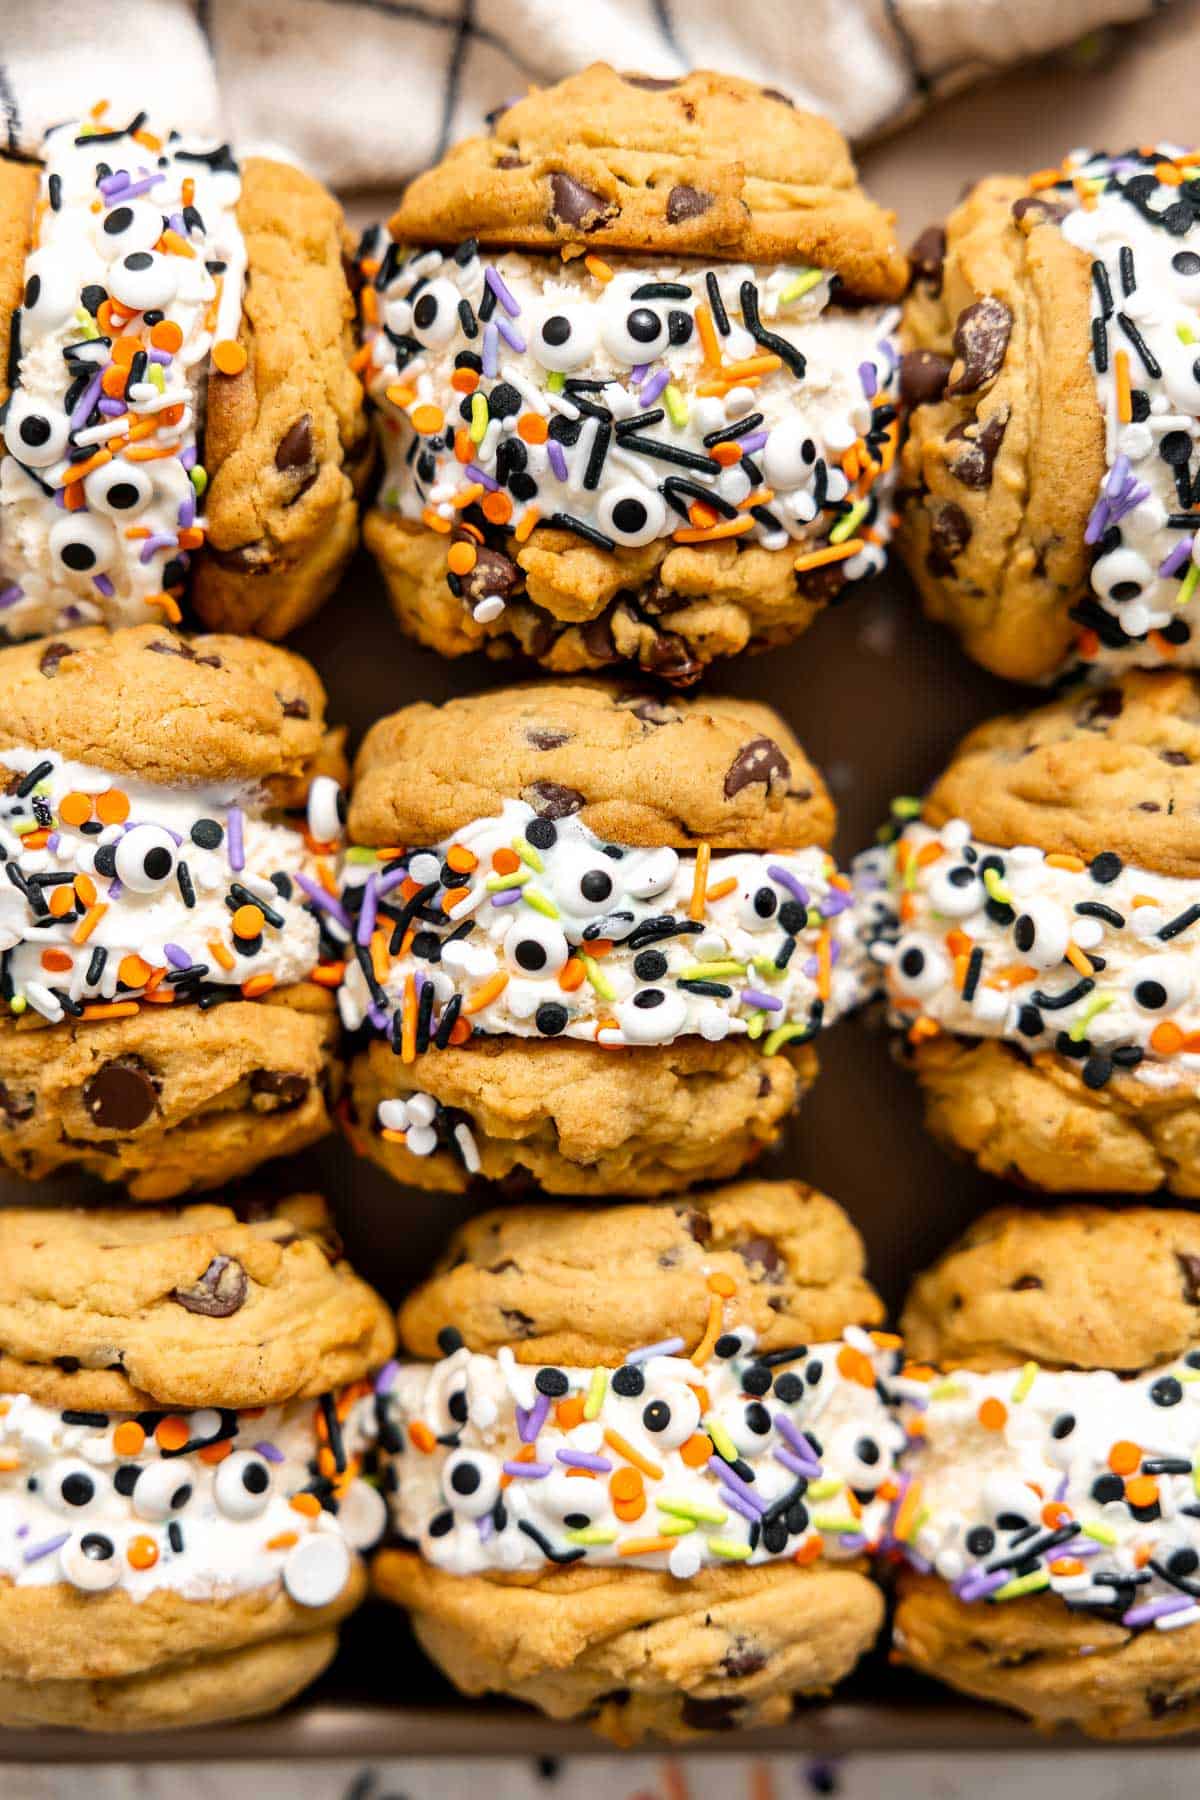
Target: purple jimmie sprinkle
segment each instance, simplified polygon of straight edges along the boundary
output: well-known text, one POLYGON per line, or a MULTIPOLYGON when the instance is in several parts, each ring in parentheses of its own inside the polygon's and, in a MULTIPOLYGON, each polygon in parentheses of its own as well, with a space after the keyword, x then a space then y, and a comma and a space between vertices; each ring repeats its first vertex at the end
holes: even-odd
POLYGON ((139 562, 146 566, 160 549, 176 547, 177 539, 174 534, 158 533, 150 536, 144 543, 139 553, 139 562))
POLYGON ((99 179, 96 184, 101 194, 106 197, 111 194, 122 190, 130 184, 131 178, 129 172, 122 169, 113 172, 99 179))
POLYGON ((778 1410, 773 1415, 773 1422, 780 1433, 800 1456, 810 1459, 813 1463, 815 1472, 820 1473, 821 1464, 808 1439, 785 1412, 778 1410))
POLYGON ((92 577, 94 587, 106 598, 112 598, 115 590, 110 578, 106 575, 100 574, 92 577))
POLYGON ((526 351, 527 345, 523 336, 505 319, 497 316, 493 321, 499 334, 515 353, 522 354, 526 351))
POLYGON ((721 1482, 746 1501, 760 1514, 766 1511, 766 1504, 743 1479, 719 1457, 714 1455, 708 1459, 707 1466, 711 1473, 719 1477, 721 1482))
POLYGON ((103 416, 110 418, 121 416, 127 411, 124 402, 103 396, 98 403, 99 410, 103 416))
POLYGON ((492 291, 506 312, 513 318, 520 316, 521 308, 494 266, 489 264, 484 271, 485 282, 492 291))
POLYGON ((625 1357, 625 1366, 637 1365, 655 1356, 674 1356, 684 1348, 684 1339, 680 1337, 673 1337, 630 1351, 625 1357))
POLYGON ((513 1478, 522 1479, 544 1479, 553 1472, 553 1464, 546 1462, 529 1462, 507 1461, 502 1466, 504 1473, 513 1478))
POLYGON ((27 1566, 60 1549, 70 1538, 70 1532, 64 1532, 31 1547, 24 1551, 22 1560, 27 1566))
POLYGON ((254 1450, 266 1460, 271 1463, 280 1464, 285 1461, 284 1453, 272 1442, 264 1440, 258 1442, 253 1445, 254 1450))
POLYGON ((177 515, 179 529, 188 529, 194 524, 196 515, 196 506, 194 497, 189 497, 180 503, 177 515))
POLYGON ((722 1485, 720 1489, 720 1496, 722 1501, 745 1518, 753 1523, 759 1523, 762 1515, 731 1488, 722 1485))
POLYGON ((1195 1605, 1195 1601, 1190 1595, 1167 1596, 1136 1606, 1123 1615, 1121 1622, 1126 1628, 1134 1628, 1151 1623, 1159 1618, 1182 1611, 1195 1605))
POLYGON ((374 1391, 378 1394, 388 1394, 394 1386, 399 1371, 399 1362, 393 1357, 387 1361, 378 1372, 374 1384, 374 1391))
POLYGON ((810 1478, 819 1473, 819 1466, 815 1466, 811 1461, 805 1461, 790 1451, 777 1447, 773 1452, 774 1459, 793 1474, 806 1478, 810 1478))
POLYGON ((842 1534, 839 1538, 840 1547, 848 1552, 856 1552, 865 1548, 869 1541, 866 1536, 860 1533, 853 1534, 842 1534))
POLYGON ((187 951, 175 943, 168 942, 163 945, 165 955, 170 963, 177 968, 186 968, 191 966, 191 958, 187 951))
POLYGON ((516 1410, 519 1437, 523 1443, 534 1443, 545 1423, 549 1411, 550 1401, 548 1396, 539 1393, 532 1407, 528 1410, 518 1406, 516 1410))
MULTIPOLYGON (((349 926, 349 919, 339 901, 332 896, 317 882, 303 873, 297 873, 293 878, 311 903, 335 918, 344 926, 349 926)), ((234 864, 236 868, 242 865, 234 864)))
POLYGON ((1194 536, 1187 536, 1178 542, 1159 565, 1158 574, 1165 577, 1174 575, 1189 559, 1195 540, 1194 536))
POLYGON ((546 448, 551 467, 557 479, 562 482, 568 481, 568 469, 562 446, 556 439, 549 439, 546 448))
POLYGON ((142 176, 136 181, 129 181, 120 191, 119 198, 121 203, 133 198, 147 193, 152 187, 165 178, 163 172, 158 172, 142 176))
POLYGON ((24 589, 17 583, 10 583, 0 591, 0 610, 6 609, 17 603, 24 595, 24 589))
POLYGON ((976 1571, 966 1574, 953 1584, 953 1590, 957 1597, 967 1604, 986 1597, 1007 1583, 1012 1573, 1010 1569, 1004 1569, 988 1574, 976 1571))
POLYGON ((88 384, 77 403, 70 416, 69 424, 72 431, 78 430, 84 426, 101 392, 102 371, 99 371, 88 384))
POLYGON ((774 881, 785 888, 800 904, 806 907, 809 905, 809 892, 800 880, 782 865, 774 864, 767 866, 767 874, 774 881))
POLYGON ((1127 485, 1118 498, 1110 502, 1109 515, 1109 525, 1115 524, 1142 503, 1150 495, 1151 489, 1145 484, 1133 484, 1127 485))
POLYGON ((556 1451, 556 1459, 565 1466, 583 1468, 599 1473, 606 1473, 611 1471, 613 1467, 612 1461, 604 1457, 584 1452, 563 1450, 556 1451))
POLYGON ((378 876, 372 872, 364 886, 362 902, 356 933, 356 943, 365 947, 370 944, 377 918, 378 894, 378 876))
POLYGON ((372 1006, 367 1010, 366 1018, 375 1030, 382 1032, 390 1030, 390 1022, 389 1017, 385 1010, 378 1006, 372 1006))
POLYGON ((518 886, 501 892, 491 896, 491 905, 496 908, 516 904, 521 898, 521 890, 518 886))
POLYGON ((1131 475, 1131 467, 1129 459, 1125 453, 1120 453, 1117 458, 1104 485, 1103 493, 1110 499, 1115 499, 1125 486, 1131 475))
POLYGON ((499 483, 477 463, 473 462, 466 466, 466 473, 481 484, 489 491, 498 491, 499 483))
POLYGON ((873 362, 865 361, 858 366, 858 371, 865 398, 870 399, 874 397, 878 388, 877 370, 873 362))
POLYGON ((245 865, 243 833, 244 813, 240 808, 233 807, 228 810, 227 821, 227 847, 230 865, 235 871, 242 871, 245 865))
POLYGON ((190 444, 180 451, 178 459, 185 470, 190 472, 197 462, 198 458, 198 447, 194 444, 190 444))
POLYGON ((670 376, 668 370, 659 370, 654 374, 639 387, 638 394, 639 401, 643 407, 648 407, 657 399, 669 382, 670 376))
POLYGON ((739 446, 744 454, 752 454, 763 448, 768 440, 768 433, 764 431, 757 431, 747 436, 738 440, 739 446))
POLYGON ((401 865, 378 878, 377 887, 378 896, 382 898, 404 882, 408 877, 407 866, 401 865))
POLYGON ((784 1008, 782 1000, 759 989, 748 988, 743 990, 740 995, 740 1002, 744 1004, 771 1012, 780 1011, 784 1008))
POLYGON ((645 378, 650 368, 651 364, 635 364, 631 371, 631 378, 635 384, 640 384, 645 378))
POLYGON ((498 340, 498 332, 494 320, 486 322, 484 330, 482 349, 483 374, 490 379, 497 374, 498 340))
POLYGON ((489 1512, 477 1521, 477 1526, 480 1542, 487 1542, 495 1533, 495 1524, 492 1516, 489 1512))
POLYGON ((1085 542, 1090 545, 1097 543, 1107 528, 1109 509, 1108 501, 1101 495, 1094 505, 1084 534, 1085 542))

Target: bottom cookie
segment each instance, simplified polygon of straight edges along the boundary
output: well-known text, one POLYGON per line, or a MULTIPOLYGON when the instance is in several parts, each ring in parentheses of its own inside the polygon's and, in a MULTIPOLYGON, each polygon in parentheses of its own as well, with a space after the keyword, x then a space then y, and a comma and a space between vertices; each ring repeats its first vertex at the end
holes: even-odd
POLYGON ((751 649, 766 649, 801 635, 844 581, 839 564, 797 576, 794 550, 742 549, 733 541, 701 547, 656 540, 643 547, 605 552, 566 532, 541 530, 522 545, 506 537, 507 550, 483 547, 475 567, 487 577, 486 593, 504 595, 505 607, 495 618, 480 623, 472 615, 472 575, 460 579, 464 597, 456 597, 447 584, 447 553, 452 539, 376 507, 366 515, 363 538, 380 565, 396 616, 407 634, 444 655, 456 656, 481 650, 496 658, 523 653, 558 674, 597 670, 621 661, 636 663, 647 673, 681 686, 698 680, 709 663, 751 649))
POLYGON ((938 1137, 973 1158, 984 1171, 1051 1192, 1152 1192, 1164 1186, 1180 1196, 1200 1196, 1200 1095, 1182 1084, 1168 1090, 1150 1088, 1132 1076, 1115 1076, 1098 1092, 1085 1085, 1075 1066, 1052 1054, 1028 1058, 1009 1045, 992 1040, 965 1042, 944 1037, 919 1045, 913 1057, 924 1095, 928 1128, 938 1137))
POLYGON ((779 1137, 788 1116, 817 1074, 817 1057, 810 1045, 790 1046, 768 1058, 744 1036, 713 1044, 697 1037, 623 1053, 581 1042, 553 1042, 494 1037, 433 1053, 407 1065, 384 1042, 374 1041, 351 1064, 350 1097, 353 1144, 399 1181, 424 1188, 462 1191, 475 1173, 495 1181, 523 1171, 550 1193, 640 1196, 674 1192, 698 1180, 732 1178, 779 1137), (385 1135, 379 1116, 380 1103, 420 1095, 430 1121, 419 1141, 429 1152, 419 1155, 396 1133, 385 1135))
POLYGON ((12 1728, 55 1726, 98 1732, 146 1731, 221 1723, 261 1716, 282 1706, 315 1680, 332 1661, 338 1646, 337 1630, 328 1629, 285 1640, 266 1642, 226 1653, 199 1657, 137 1675, 117 1679, 26 1681, 0 1676, 0 1725, 12 1728))
POLYGON ((883 1596, 858 1567, 763 1566, 705 1570, 689 1580, 637 1569, 572 1568, 536 1575, 458 1576, 433 1567, 409 1551, 385 1551, 375 1560, 374 1584, 385 1597, 410 1609, 418 1641, 461 1690, 471 1695, 497 1691, 531 1703, 554 1718, 586 1718, 599 1733, 624 1746, 650 1735, 681 1741, 706 1732, 786 1723, 796 1696, 824 1694, 849 1671, 874 1641, 883 1620, 883 1596))
POLYGON ((1097 1738, 1116 1739, 1174 1735, 1200 1727, 1200 1672, 1195 1645, 1188 1632, 1130 1631, 1117 1622, 1067 1612, 1059 1599, 1027 1595, 1019 1604, 986 1609, 959 1601, 941 1580, 905 1572, 900 1576, 894 1637, 904 1660, 964 1692, 1017 1709, 1045 1728, 1070 1724, 1097 1738))
POLYGON ((206 1012, 196 1006, 144 1007, 132 1017, 43 1027, 0 1022, 0 1162, 24 1177, 38 1179, 70 1167, 124 1185, 134 1200, 155 1200, 217 1186, 244 1174, 269 1157, 290 1154, 320 1139, 330 1128, 329 1106, 340 1082, 335 1060, 336 1012, 329 992, 307 982, 259 1001, 232 1001, 206 1012))

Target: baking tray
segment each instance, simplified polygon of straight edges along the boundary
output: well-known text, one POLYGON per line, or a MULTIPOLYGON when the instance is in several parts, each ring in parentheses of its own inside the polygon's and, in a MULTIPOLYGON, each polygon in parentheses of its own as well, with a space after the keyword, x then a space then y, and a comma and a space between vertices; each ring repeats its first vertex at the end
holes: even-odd
MULTIPOLYGON (((923 622, 905 574, 896 568, 823 616, 808 635, 788 648, 723 669, 710 688, 765 699, 784 713, 829 781, 840 810, 838 853, 844 858, 869 843, 894 794, 920 792, 970 725, 1022 700, 1022 693, 969 665, 951 638, 923 622)), ((295 1705, 270 1720, 214 1729, 101 1739, 57 1730, 0 1732, 0 1763, 463 1755, 552 1755, 605 1749, 585 1726, 556 1724, 506 1702, 465 1702, 423 1659, 397 1609, 370 1603, 343 1628, 341 1654, 328 1674, 295 1705)), ((899 216, 902 242, 949 209, 965 182, 991 170, 1044 167, 1076 144, 1104 141, 1111 147, 1162 137, 1195 139, 1189 77, 1200 59, 1200 7, 1185 0, 1151 23, 1099 50, 1099 60, 1061 59, 972 91, 860 158, 867 183, 899 216)), ((892 1061, 885 1036, 856 1019, 838 1026, 819 1046, 823 1073, 780 1146, 757 1165, 763 1175, 802 1177, 846 1206, 866 1240, 871 1274, 891 1308, 899 1305, 909 1280, 986 1207, 1012 1197, 1011 1189, 946 1156, 924 1133, 915 1085, 892 1061)), ((891 1667, 880 1649, 826 1705, 802 1705, 787 1729, 705 1739, 705 1749, 783 1749, 816 1757, 853 1751, 1020 1749, 1047 1741, 1004 1711, 963 1701, 924 1678, 891 1667)), ((531 671, 478 658, 448 663, 411 645, 397 630, 370 560, 358 557, 339 596, 293 643, 318 666, 331 695, 330 717, 349 724, 355 743, 374 719, 403 705, 500 685, 531 671)), ((393 1302, 426 1270, 452 1228, 486 1201, 405 1190, 332 1139, 310 1153, 260 1169, 253 1189, 277 1194, 319 1188, 332 1199, 354 1265, 393 1302)), ((0 1200, 113 1198, 97 1185, 61 1180, 37 1188, 0 1180, 0 1200)), ((356 222, 387 210, 387 197, 350 207, 356 222)), ((1050 1741, 1067 1750, 1085 1741, 1066 1732, 1050 1741)))

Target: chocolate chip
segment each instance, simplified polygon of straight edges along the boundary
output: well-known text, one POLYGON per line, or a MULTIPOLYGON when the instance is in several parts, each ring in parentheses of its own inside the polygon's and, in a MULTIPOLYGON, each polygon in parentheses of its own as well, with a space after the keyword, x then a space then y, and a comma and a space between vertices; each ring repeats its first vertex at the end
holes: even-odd
POLYGON ((278 696, 281 700, 283 714, 287 718, 306 720, 311 716, 308 703, 300 698, 288 699, 278 696))
POLYGON ((521 158, 511 152, 497 158, 496 166, 501 169, 510 170, 528 166, 521 158))
POLYGON ((687 1694, 683 1699, 681 1710, 681 1721, 687 1727, 701 1731, 724 1731, 736 1729, 741 1702, 733 1698, 702 1698, 687 1694))
POLYGON ((311 415, 306 413, 292 424, 278 444, 275 455, 275 466, 281 472, 307 467, 313 459, 312 422, 311 415))
POLYGON ((941 292, 946 248, 946 233, 940 225, 931 225, 922 231, 910 249, 909 258, 913 273, 913 280, 927 283, 935 296, 941 292))
POLYGON ((959 555, 971 538, 971 525, 963 509, 951 501, 937 506, 932 515, 930 531, 933 553, 948 563, 959 555))
POLYGON ((1200 1255, 1176 1251, 1176 1257, 1183 1279, 1183 1291, 1186 1302, 1191 1305, 1200 1305, 1200 1255))
POLYGON ((900 365, 900 390, 902 398, 910 406, 929 404, 941 399, 945 390, 951 365, 951 358, 930 350, 915 350, 902 354, 900 365))
POLYGON ((663 632, 655 634, 649 645, 640 655, 639 664, 647 672, 676 687, 689 687, 703 675, 704 664, 692 655, 684 639, 676 633, 663 632))
POLYGON ((1025 1274, 1018 1277, 1011 1285, 1011 1291, 1017 1292, 1039 1290, 1043 1288, 1044 1284, 1041 1278, 1033 1274, 1025 1274))
POLYGON ((525 1338, 533 1334, 534 1323, 533 1319, 522 1311, 515 1309, 502 1309, 502 1316, 507 1332, 515 1338, 525 1338))
POLYGON ((765 1652, 748 1646, 740 1639, 737 1647, 727 1652, 720 1664, 721 1674, 733 1679, 743 1678, 758 1672, 766 1666, 767 1658, 765 1652))
POLYGON ((146 652, 178 657, 179 659, 214 668, 222 668, 221 659, 215 655, 200 656, 190 645, 181 640, 177 643, 161 640, 157 640, 145 646, 146 652))
POLYGON ((649 695, 628 692, 618 697, 615 703, 619 709, 629 711, 644 724, 655 728, 678 722, 680 716, 670 704, 649 695))
POLYGON ((773 1240, 760 1236, 746 1241, 736 1246, 737 1252, 748 1265, 760 1267, 768 1274, 778 1271, 784 1264, 776 1244, 773 1240))
POLYGON ((725 777, 723 792, 726 799, 731 799, 748 786, 761 783, 768 793, 778 780, 785 783, 790 777, 790 765, 778 745, 765 735, 745 743, 738 752, 725 777))
POLYGON ((693 1240, 703 1246, 709 1245, 712 1237, 712 1223, 708 1215, 698 1211, 690 1210, 681 1215, 684 1224, 693 1240))
POLYGON ((70 645, 58 641, 53 641, 45 646, 39 661, 39 671, 49 679, 55 676, 63 659, 75 653, 70 645))
POLYGON ((221 1255, 212 1260, 198 1281, 188 1288, 175 1288, 171 1297, 190 1313, 217 1318, 229 1317, 238 1311, 245 1302, 248 1286, 247 1276, 241 1264, 233 1258, 221 1255))
POLYGON ((1067 208, 1042 196, 1031 195, 1019 197, 1012 205, 1010 213, 1025 236, 1039 224, 1048 221, 1060 221, 1066 216, 1067 208))
POLYGON ((13 1092, 4 1081, 0 1081, 0 1108, 11 1123, 21 1122, 33 1116, 36 1109, 36 1096, 34 1091, 13 1092))
POLYGON ((825 605, 831 602, 841 591, 846 582, 844 563, 833 563, 806 570, 796 571, 794 575, 796 591, 813 605, 825 605))
POLYGON ((701 215, 709 209, 712 203, 712 196, 685 183, 672 188, 667 198, 666 217, 668 224, 678 224, 701 215))
POLYGON ((256 1110, 283 1112, 294 1110, 304 1102, 310 1090, 310 1084, 307 1078, 299 1074, 278 1072, 261 1069, 252 1072, 249 1078, 249 1087, 252 1095, 263 1099, 270 1103, 256 1110))
POLYGON ((552 202, 550 217, 551 227, 559 223, 588 232, 597 229, 619 213, 619 208, 566 173, 559 171, 551 175, 552 202))
POLYGON ((586 802, 584 796, 576 790, 561 784, 548 781, 535 781, 522 788, 520 797, 542 818, 554 820, 569 816, 580 811, 586 802))
POLYGON ((1009 408, 1003 408, 988 417, 981 425, 977 422, 953 428, 948 437, 963 444, 949 464, 951 474, 965 486, 975 489, 988 488, 992 482, 994 462, 1004 438, 1009 417, 1009 408))
POLYGON ((954 330, 953 343, 956 357, 945 392, 951 395, 976 392, 995 378, 1004 362, 1013 323, 1013 316, 1008 306, 992 296, 986 296, 964 310, 959 316, 954 330))
POLYGON ((151 1117, 157 1106, 158 1084, 144 1064, 136 1056, 105 1062, 86 1082, 83 1089, 83 1103, 93 1123, 104 1130, 126 1133, 135 1131, 151 1117))
POLYGON ((475 603, 489 596, 498 596, 507 599, 520 590, 524 579, 518 564, 504 553, 486 546, 477 546, 475 563, 467 575, 460 578, 464 595, 475 603))
POLYGON ((771 99, 783 104, 795 111, 795 102, 789 95, 773 87, 762 87, 760 91, 763 97, 771 99))
POLYGON ((589 656, 596 662, 604 663, 620 660, 608 615, 602 614, 587 621, 581 627, 580 634, 582 642, 589 656))
POLYGON ((570 741, 574 735, 570 732, 560 729, 545 727, 532 727, 525 730, 526 741, 533 747, 541 751, 547 751, 557 748, 570 741))
POLYGON ((646 91, 665 91, 674 89, 681 84, 677 78, 659 78, 637 74, 625 73, 621 77, 627 84, 646 91))

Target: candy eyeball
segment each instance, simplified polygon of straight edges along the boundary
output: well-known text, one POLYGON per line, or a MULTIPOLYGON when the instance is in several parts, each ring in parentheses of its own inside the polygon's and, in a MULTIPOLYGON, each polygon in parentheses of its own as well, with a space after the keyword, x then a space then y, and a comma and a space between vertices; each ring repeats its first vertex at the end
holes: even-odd
POLYGON ((531 913, 528 917, 515 919, 505 941, 505 957, 510 969, 517 973, 536 977, 555 975, 565 964, 570 952, 565 934, 557 923, 547 918, 531 913))
POLYGON ((141 467, 116 459, 92 471, 84 480, 84 494, 89 507, 119 520, 134 516, 147 505, 153 493, 153 484, 149 475, 141 467))
POLYGON ((149 1522, 162 1522, 186 1506, 192 1495, 192 1485, 185 1472, 174 1459, 165 1459, 142 1469, 138 1475, 132 1496, 133 1510, 138 1517, 149 1522))
POLYGON ((1013 942, 1018 953, 1036 968, 1051 969, 1063 960, 1070 940, 1070 922, 1063 908, 1051 900, 1035 897, 1026 902, 1013 923, 1013 942))
POLYGON ((1177 953, 1165 953, 1138 960, 1132 972, 1134 1004, 1143 1012, 1153 1015, 1176 1010, 1190 998, 1193 990, 1192 972, 1187 958, 1177 953))
POLYGON ((411 335, 412 327, 412 306, 407 297, 391 296, 384 302, 383 321, 386 330, 398 337, 411 335))
POLYGON ((272 1474, 270 1466, 262 1456, 249 1452, 233 1452, 218 1465, 214 1486, 215 1501, 224 1516, 243 1522, 258 1517, 266 1510, 271 1498, 272 1474))
POLYGON ((42 1489, 46 1503, 56 1511, 71 1517, 102 1506, 110 1490, 109 1478, 94 1466, 75 1459, 68 1458, 55 1463, 43 1478, 42 1489))
POLYGON ((593 1522, 593 1517, 607 1502, 607 1491, 597 1483, 579 1475, 572 1476, 560 1465, 550 1476, 536 1484, 538 1508, 569 1525, 569 1529, 584 1529, 593 1522))
POLYGON ((670 341, 669 323, 665 314, 644 303, 635 303, 626 295, 614 295, 603 311, 600 329, 601 340, 605 348, 617 363, 631 367, 651 362, 665 350, 670 341))
POLYGON ((29 260, 23 297, 23 319, 29 325, 46 332, 53 331, 72 318, 78 304, 78 287, 74 272, 67 259, 48 254, 43 257, 34 256, 29 260))
POLYGON ((642 1428, 655 1448, 664 1451, 675 1450, 696 1434, 700 1423, 700 1404, 693 1390, 681 1382, 668 1382, 649 1397, 643 1397, 640 1416, 642 1428))
POLYGON ((1163 373, 1167 394, 1175 410, 1194 415, 1200 412, 1200 357, 1195 354, 1196 346, 1180 344, 1176 349, 1163 345, 1163 373))
POLYGON ((802 419, 783 421, 772 428, 763 451, 763 470, 767 485, 773 488, 785 490, 808 482, 816 459, 815 447, 802 419))
POLYGON ((177 265, 180 259, 146 249, 139 249, 122 256, 109 267, 109 284, 112 295, 122 307, 135 312, 165 309, 175 298, 178 290, 179 274, 177 265))
POLYGON ((671 1040, 682 1032, 687 1020, 687 1004, 683 994, 655 986, 647 986, 634 993, 631 998, 618 1004, 615 1010, 616 1020, 625 1038, 632 1043, 663 1043, 671 1040))
POLYGON ((674 881, 678 870, 679 860, 677 851, 670 847, 665 846, 643 852, 634 852, 627 856, 623 874, 625 891, 630 897, 647 900, 665 891, 674 881))
POLYGON ((893 989, 903 995, 924 998, 933 994, 948 981, 950 972, 946 957, 933 941, 915 934, 908 934, 899 939, 888 968, 893 989))
POLYGON ((318 775, 311 782, 307 798, 307 821, 310 834, 318 843, 333 843, 342 836, 346 818, 346 799, 340 784, 330 776, 318 775))
MULTIPOLYGON (((1092 569, 1091 580, 1093 588, 1101 599, 1119 606, 1141 601, 1144 591, 1155 582, 1155 573, 1149 562, 1136 551, 1122 546, 1097 559, 1092 569)), ((1200 408, 1200 388, 1198 388, 1196 404, 1200 408)))
POLYGON ((556 372, 569 372, 587 364, 595 352, 597 335, 593 308, 589 306, 555 305, 536 320, 529 336, 529 352, 544 369, 556 372))
POLYGON ((770 1413, 760 1399, 739 1399, 726 1401, 718 1411, 718 1421, 724 1428, 740 1456, 749 1461, 762 1455, 773 1446, 776 1436, 770 1413))
POLYGON ((954 918, 966 917, 982 908, 987 900, 986 891, 975 867, 966 863, 958 863, 946 868, 939 868, 930 878, 927 889, 928 900, 933 911, 942 916, 954 918))
POLYGON ((147 894, 157 892, 173 877, 176 866, 177 852, 173 837, 163 828, 149 824, 135 826, 123 835, 115 848, 115 867, 117 877, 130 891, 147 894))
POLYGON ((4 423, 4 436, 7 449, 22 464, 36 468, 47 467, 60 459, 66 452, 69 428, 66 414, 54 406, 34 398, 18 387, 12 395, 4 423))
POLYGON ((438 349, 448 345, 460 329, 458 308, 461 297, 458 290, 452 282, 444 277, 438 277, 424 286, 412 300, 412 334, 425 348, 438 349))
POLYGON ((110 262, 121 256, 140 251, 151 251, 163 232, 163 218, 156 208, 139 199, 119 203, 103 214, 98 221, 93 234, 96 246, 105 260, 110 262))
POLYGON ((666 505, 659 492, 633 480, 615 483, 602 494, 598 508, 599 527, 621 545, 635 547, 649 543, 662 535, 666 524, 666 505))
POLYGON ((596 917, 608 910, 618 895, 617 864, 586 844, 564 846, 562 853, 555 860, 553 885, 555 899, 568 914, 576 916, 596 917))
POLYGON ((436 1436, 447 1436, 456 1432, 468 1422, 469 1410, 466 1376, 463 1370, 446 1371, 442 1381, 437 1384, 441 1391, 431 1395, 430 1405, 433 1416, 431 1420, 436 1436))
POLYGON ((781 901, 780 893, 771 883, 752 880, 741 886, 738 898, 738 920, 741 925, 751 931, 759 931, 767 928, 775 921, 781 901))
POLYGON ((98 1592, 113 1588, 121 1580, 122 1566, 112 1538, 101 1532, 76 1532, 61 1548, 59 1554, 59 1568, 65 1579, 74 1587, 85 1592, 98 1592))
POLYGON ((1028 1524, 1036 1523, 1040 1515, 1040 1499, 1032 1488, 1015 1476, 996 1473, 985 1477, 982 1493, 982 1509, 997 1527, 1003 1530, 1017 1530, 1028 1524))
POLYGON ((858 1426, 847 1426, 836 1432, 827 1447, 827 1462, 842 1475, 849 1487, 859 1492, 874 1492, 890 1474, 890 1457, 886 1449, 874 1435, 858 1426))
POLYGON ((443 1498, 455 1513, 472 1519, 484 1517, 493 1507, 500 1494, 501 1465, 497 1458, 480 1450, 456 1450, 447 1457, 441 1472, 441 1487, 443 1498))
POLYGON ((66 574, 91 578, 101 573, 111 565, 116 558, 118 545, 115 531, 109 521, 95 514, 81 512, 65 514, 56 521, 49 534, 50 554, 56 565, 66 574))
POLYGON ((1187 305, 1200 306, 1200 256, 1194 251, 1183 250, 1173 254, 1171 261, 1177 282, 1175 290, 1178 295, 1187 305))

